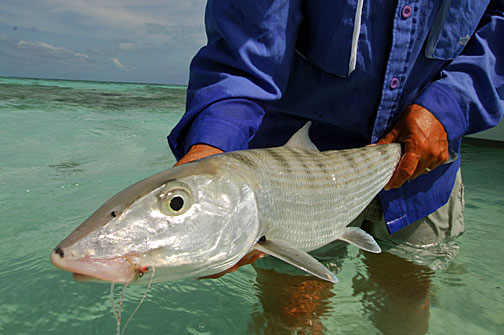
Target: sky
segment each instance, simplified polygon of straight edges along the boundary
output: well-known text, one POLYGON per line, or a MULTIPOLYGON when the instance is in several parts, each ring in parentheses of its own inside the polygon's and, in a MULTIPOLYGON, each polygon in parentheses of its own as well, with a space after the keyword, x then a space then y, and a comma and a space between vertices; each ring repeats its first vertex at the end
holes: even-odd
POLYGON ((173 84, 187 85, 189 64, 193 56, 207 42, 204 30, 204 0, 10 0, 0 0, 0 76, 126 82, 173 84))

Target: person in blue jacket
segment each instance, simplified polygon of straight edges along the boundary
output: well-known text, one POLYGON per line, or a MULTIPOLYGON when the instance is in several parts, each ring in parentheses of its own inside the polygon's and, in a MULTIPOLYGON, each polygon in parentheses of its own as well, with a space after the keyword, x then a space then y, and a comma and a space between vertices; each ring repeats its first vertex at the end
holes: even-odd
MULTIPOLYGON (((463 190, 459 173, 460 159, 446 165, 450 151, 459 153, 462 136, 484 130, 498 124, 504 112, 504 1, 465 0, 373 1, 269 0, 208 0, 205 21, 208 44, 197 53, 191 63, 186 113, 168 137, 170 147, 180 164, 219 152, 281 145, 308 120, 313 121, 309 136, 320 150, 351 148, 376 143, 402 142, 405 151, 392 178, 376 200, 379 216, 357 224, 368 224, 368 230, 379 239, 419 246, 432 245, 449 236, 457 236, 463 232, 463 190)), ((257 255, 238 264, 255 260, 257 255)))

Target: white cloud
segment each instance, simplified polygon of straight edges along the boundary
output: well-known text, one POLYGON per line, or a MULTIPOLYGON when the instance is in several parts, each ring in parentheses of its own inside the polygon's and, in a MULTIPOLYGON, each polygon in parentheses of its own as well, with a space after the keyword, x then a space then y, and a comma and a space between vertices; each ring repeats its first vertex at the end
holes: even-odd
POLYGON ((12 0, 0 0, 6 2, 0 11, 0 69, 7 68, 24 74, 29 71, 48 77, 55 75, 59 69, 66 75, 72 72, 71 76, 88 78, 109 76, 109 80, 148 80, 151 76, 156 83, 162 80, 179 83, 186 82, 190 59, 206 41, 203 27, 205 0, 192 0, 186 1, 172 0, 36 0, 16 1, 12 0), (176 76, 166 75, 167 71, 175 72, 176 76))
POLYGON ((122 70, 130 70, 133 68, 130 68, 122 64, 118 58, 112 57, 114 58, 110 58, 110 59, 114 65, 118 68, 122 70))
POLYGON ((80 53, 75 53, 74 55, 77 57, 79 57, 84 60, 90 60, 90 57, 88 55, 80 53))
POLYGON ((71 53, 71 51, 67 49, 61 47, 57 47, 44 42, 32 42, 21 40, 19 40, 16 44, 17 47, 23 49, 42 50, 51 53, 60 53, 58 54, 67 53, 71 53))
POLYGON ((118 60, 120 59, 114 58, 110 58, 110 59, 116 67, 120 68, 121 69, 125 68, 125 66, 118 60))
POLYGON ((71 62, 82 62, 87 63, 95 61, 91 57, 86 54, 78 52, 62 47, 57 46, 41 41, 34 41, 19 40, 6 35, 0 35, 0 44, 5 44, 23 56, 36 57, 41 57, 47 60, 66 63, 71 62))

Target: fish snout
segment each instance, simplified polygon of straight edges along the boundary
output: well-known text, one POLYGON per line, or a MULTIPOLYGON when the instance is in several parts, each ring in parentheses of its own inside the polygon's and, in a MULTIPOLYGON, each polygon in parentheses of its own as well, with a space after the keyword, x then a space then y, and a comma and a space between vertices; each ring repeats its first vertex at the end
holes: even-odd
POLYGON ((64 260, 65 253, 63 249, 59 246, 52 251, 52 252, 50 256, 51 262, 54 266, 58 268, 63 269, 62 267, 64 263, 63 258, 64 260))
POLYGON ((131 263, 127 257, 119 257, 102 259, 87 257, 73 258, 66 255, 64 249, 58 246, 53 251, 50 256, 51 262, 54 266, 62 270, 74 273, 74 278, 82 281, 83 278, 94 279, 111 282, 126 283, 132 281, 137 275, 139 271, 135 265, 131 263))

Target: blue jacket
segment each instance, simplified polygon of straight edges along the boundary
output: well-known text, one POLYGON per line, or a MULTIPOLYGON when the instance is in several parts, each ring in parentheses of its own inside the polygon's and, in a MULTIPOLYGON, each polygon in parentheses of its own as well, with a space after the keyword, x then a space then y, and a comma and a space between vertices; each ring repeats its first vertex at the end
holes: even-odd
MULTIPOLYGON (((437 117, 446 129, 452 150, 459 152, 461 136, 496 126, 504 113, 504 28, 503 1, 463 0, 396 1, 384 0, 362 1, 282 0, 270 1, 209 0, 205 17, 208 44, 200 50, 191 63, 186 113, 168 137, 171 148, 177 158, 183 156, 193 144, 206 143, 226 151, 281 145, 309 119, 314 121, 309 135, 320 150, 357 147, 376 142, 388 132, 403 110, 413 102, 425 107, 437 117)), ((380 196, 388 229, 392 233, 434 211, 447 202, 460 164, 458 159, 404 184, 401 188, 381 192, 380 196)))

